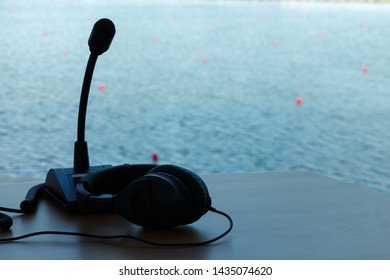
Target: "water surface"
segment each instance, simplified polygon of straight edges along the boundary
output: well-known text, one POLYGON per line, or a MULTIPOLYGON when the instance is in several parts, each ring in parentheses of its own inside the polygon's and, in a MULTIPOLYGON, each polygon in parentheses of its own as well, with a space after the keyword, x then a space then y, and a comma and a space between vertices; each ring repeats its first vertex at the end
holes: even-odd
POLYGON ((0 49, 0 176, 44 178, 48 168, 72 166, 80 89, 89 52, 87 42, 92 26, 96 20, 106 16, 115 22, 117 32, 109 51, 98 58, 88 106, 86 137, 89 145, 91 164, 151 163, 150 153, 158 151, 161 163, 174 163, 200 173, 246 172, 300 170, 311 171, 384 191, 390 191, 390 105, 389 101, 390 75, 390 6, 363 4, 322 4, 209 1, 73 1, 19 1, 3 0, 0 4, 0 49), (303 98, 300 107, 295 102, 298 97, 303 98), (105 91, 98 90, 100 83, 105 85, 105 91))

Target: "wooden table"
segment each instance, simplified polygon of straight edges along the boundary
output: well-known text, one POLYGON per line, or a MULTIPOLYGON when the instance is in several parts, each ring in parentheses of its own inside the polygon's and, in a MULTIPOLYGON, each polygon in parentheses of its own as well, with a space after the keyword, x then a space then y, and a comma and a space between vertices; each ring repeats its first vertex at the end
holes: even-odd
MULTIPOLYGON (((105 240, 89 239, 81 237, 48 235, 34 237, 20 241, 0 244, 0 259, 138 259, 142 260, 153 259, 216 259, 220 260, 265 259, 271 260, 276 259, 288 260, 329 259, 390 259, 390 195, 309 172, 268 172, 262 173, 228 174, 214 174, 202 176, 208 186, 214 207, 230 214, 234 221, 234 227, 231 233, 221 240, 208 246, 185 248, 165 248, 149 246, 132 240, 105 240)), ((35 231, 50 230, 61 230, 100 234, 131 234, 161 242, 192 242, 211 238, 223 232, 229 223, 222 217, 210 212, 205 215, 196 223, 169 231, 148 231, 131 224, 121 217, 114 215, 101 215, 69 214, 59 207, 46 196, 40 203, 35 214, 10 214, 13 218, 14 224, 10 231, 0 233, 0 238, 25 234, 35 231)), ((0 186, 0 206, 17 208, 29 188, 40 182, 22 182, 12 183, 2 182, 0 186)))

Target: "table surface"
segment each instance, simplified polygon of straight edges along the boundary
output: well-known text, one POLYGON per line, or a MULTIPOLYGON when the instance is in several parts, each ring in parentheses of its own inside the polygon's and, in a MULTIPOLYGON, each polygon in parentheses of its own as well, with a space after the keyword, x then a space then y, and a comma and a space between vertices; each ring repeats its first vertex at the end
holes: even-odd
MULTIPOLYGON (((215 243, 206 246, 183 248, 164 248, 147 245, 131 240, 101 240, 72 236, 47 235, 34 237, 16 242, 0 243, 0 259, 94 259, 137 259, 141 260, 154 259, 196 259, 239 260, 280 259, 284 260, 335 259, 390 259, 390 194, 376 191, 309 172, 265 172, 263 173, 221 174, 201 175, 208 187, 215 208, 227 212, 234 219, 234 227, 231 233, 215 243)), ((14 224, 10 231, 0 233, 0 238, 20 235, 36 231, 51 230, 59 231, 64 230, 107 235, 116 234, 131 234, 160 242, 193 242, 212 238, 223 232, 228 226, 227 219, 209 211, 198 222, 169 231, 150 231, 131 224, 119 216, 110 214, 102 215, 72 214, 66 212, 45 196, 40 203, 36 212, 32 214, 11 214, 14 224)), ((0 183, 0 206, 17 208, 29 188, 40 182, 0 183)))

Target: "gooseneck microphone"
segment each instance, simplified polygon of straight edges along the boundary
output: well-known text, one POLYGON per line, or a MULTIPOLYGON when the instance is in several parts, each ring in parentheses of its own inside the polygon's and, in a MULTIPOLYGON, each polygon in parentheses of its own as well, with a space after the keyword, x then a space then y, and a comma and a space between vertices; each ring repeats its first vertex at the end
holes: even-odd
MULTIPOLYGON (((87 65, 81 92, 78 121, 77 141, 75 142, 74 153, 74 164, 73 168, 62 168, 50 169, 47 175, 45 183, 34 186, 28 192, 25 198, 20 205, 20 209, 16 209, 4 207, 0 207, 1 211, 20 213, 32 213, 35 209, 39 199, 44 193, 47 193, 63 206, 67 208, 71 211, 77 211, 77 199, 75 195, 75 188, 79 179, 85 175, 96 171, 110 167, 110 165, 95 166, 89 167, 89 160, 87 143, 85 140, 85 125, 88 97, 94 69, 98 56, 107 51, 110 46, 116 31, 115 26, 111 20, 104 18, 95 23, 91 32, 88 42, 89 48, 91 53, 87 65)), ((4 231, 9 229, 13 223, 12 218, 7 215, 0 212, 0 230, 4 231)))
POLYGON ((116 31, 113 22, 108 19, 101 19, 94 25, 88 41, 91 54, 88 61, 83 82, 80 100, 79 109, 78 121, 77 140, 74 147, 74 168, 75 172, 82 173, 87 172, 89 168, 89 159, 87 142, 85 140, 85 131, 86 115, 89 92, 93 74, 97 59, 97 57, 109 49, 110 46, 116 31))
POLYGON ((89 161, 88 146, 85 140, 85 129, 87 106, 89 94, 93 73, 97 60, 98 56, 102 54, 108 50, 110 46, 116 31, 114 23, 110 19, 103 18, 96 22, 93 27, 88 41, 90 56, 88 61, 82 86, 79 107, 77 134, 77 140, 74 144, 74 151, 73 168, 58 168, 50 169, 47 175, 45 183, 45 188, 48 194, 63 206, 71 211, 78 211, 77 203, 77 199, 75 194, 75 190, 78 180, 84 176, 97 171, 110 167, 111 165, 90 166, 89 161))

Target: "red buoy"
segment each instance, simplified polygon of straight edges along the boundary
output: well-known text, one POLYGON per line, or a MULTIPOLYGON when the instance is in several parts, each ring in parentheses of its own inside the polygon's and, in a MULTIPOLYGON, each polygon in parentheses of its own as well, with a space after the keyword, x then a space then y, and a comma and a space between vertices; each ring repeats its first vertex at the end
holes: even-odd
POLYGON ((296 103, 299 107, 302 103, 302 98, 300 97, 299 97, 296 99, 296 103))
POLYGON ((208 59, 207 58, 203 58, 203 61, 202 59, 203 64, 207 64, 208 63, 208 59))
POLYGON ((159 156, 157 152, 153 152, 151 156, 153 161, 153 162, 157 162, 159 158, 159 156))
POLYGON ((368 73, 368 67, 366 66, 364 66, 362 70, 364 74, 365 72, 365 74, 368 73))
POLYGON ((99 86, 99 90, 104 91, 105 89, 105 85, 104 84, 100 84, 99 86))

